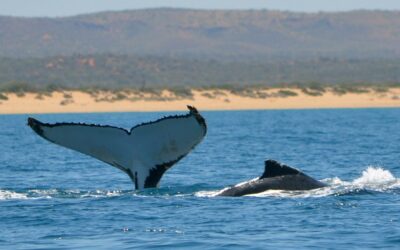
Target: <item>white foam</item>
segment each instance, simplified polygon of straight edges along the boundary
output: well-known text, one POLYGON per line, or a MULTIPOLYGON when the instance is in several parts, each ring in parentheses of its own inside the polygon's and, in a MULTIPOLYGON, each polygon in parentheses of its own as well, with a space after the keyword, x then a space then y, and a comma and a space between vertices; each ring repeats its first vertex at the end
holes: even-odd
MULTIPOLYGON (((327 184, 327 187, 312 190, 302 191, 268 190, 261 193, 248 195, 248 196, 263 197, 291 197, 295 198, 322 197, 332 195, 338 195, 350 193, 359 190, 368 190, 382 192, 393 189, 400 188, 400 179, 394 177, 391 172, 380 167, 369 167, 362 172, 361 176, 351 181, 344 181, 337 177, 323 179, 322 182, 327 184)), ((105 190, 85 191, 74 189, 69 190, 47 189, 33 189, 22 192, 17 192, 10 190, 0 190, 0 200, 42 199, 61 198, 97 198, 121 196, 128 194, 137 197, 147 197, 152 195, 135 194, 135 192, 118 190, 105 190)), ((195 193, 194 195, 198 197, 213 197, 217 196, 227 188, 221 190, 201 191, 195 193)), ((164 194, 167 196, 185 196, 188 194, 164 194)), ((245 184, 240 182, 237 186, 245 184)))
POLYGON ((70 190, 46 189, 32 189, 24 192, 17 192, 9 190, 0 190, 0 200, 9 200, 16 199, 14 200, 23 199, 42 199, 63 198, 96 198, 111 197, 120 196, 126 194, 126 192, 119 190, 98 190, 92 191, 70 190))
POLYGON ((31 190, 27 190, 29 191, 27 192, 32 199, 32 197, 41 198, 51 198, 53 196, 58 194, 60 192, 56 189, 41 190, 39 189, 35 189, 31 190))
POLYGON ((213 197, 218 196, 219 193, 223 192, 226 188, 221 190, 207 191, 199 191, 194 194, 195 196, 200 197, 213 197))
POLYGON ((391 174, 391 172, 380 167, 375 168, 373 167, 368 167, 367 169, 362 172, 362 176, 358 178, 353 181, 353 184, 358 185, 374 185, 391 184, 394 182, 396 182, 396 178, 391 174))
MULTIPOLYGON (((400 179, 396 179, 389 170, 386 170, 380 167, 369 167, 363 171, 361 176, 351 181, 344 181, 337 177, 323 179, 320 181, 328 185, 325 187, 313 190, 299 191, 275 190, 269 190, 260 193, 247 195, 245 196, 262 197, 283 197, 296 198, 319 197, 323 197, 331 195, 339 195, 349 193, 361 189, 382 192, 396 188, 400 188, 400 179)), ((215 191, 201 191, 194 194, 199 197, 213 197, 217 196, 227 188, 215 191)), ((235 186, 244 185, 240 183, 235 186)))
POLYGON ((338 177, 335 177, 331 178, 327 178, 320 181, 328 185, 329 186, 335 186, 348 185, 352 183, 350 182, 344 181, 342 180, 338 177))
POLYGON ((97 190, 94 192, 86 192, 82 194, 81 193, 81 197, 83 197, 88 198, 86 197, 94 198, 111 197, 120 196, 124 193, 120 190, 97 190))
POLYGON ((22 199, 26 199, 28 198, 26 194, 14 192, 15 191, 1 190, 0 191, 0 200, 5 200, 22 199))
POLYGON ((268 190, 262 193, 246 195, 246 196, 263 197, 281 197, 286 198, 290 197, 295 198, 319 197, 323 197, 328 195, 332 195, 334 193, 331 188, 327 187, 325 188, 321 188, 312 190, 302 191, 296 191, 276 190, 268 190))

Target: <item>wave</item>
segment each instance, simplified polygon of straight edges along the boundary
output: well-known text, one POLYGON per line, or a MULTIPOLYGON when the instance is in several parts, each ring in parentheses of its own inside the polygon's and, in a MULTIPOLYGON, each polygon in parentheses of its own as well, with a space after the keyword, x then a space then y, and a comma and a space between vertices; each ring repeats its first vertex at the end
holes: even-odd
POLYGON ((0 201, 5 200, 19 200, 50 199, 74 199, 97 198, 127 197, 170 197, 193 196, 194 193, 199 190, 204 189, 204 185, 195 185, 191 187, 181 187, 173 188, 169 187, 145 189, 146 190, 96 190, 92 191, 90 190, 68 189, 36 189, 14 190, 4 190, 0 189, 0 201))
POLYGON ((90 191, 72 190, 50 189, 45 190, 35 189, 30 189, 22 191, 4 190, 0 190, 0 200, 13 200, 36 199, 41 199, 64 198, 71 198, 69 199, 78 198, 100 198, 120 196, 133 193, 133 191, 111 190, 100 190, 90 191))
POLYGON ((27 195, 23 193, 20 193, 8 190, 0 190, 0 200, 20 199, 28 199, 27 195))
MULTIPOLYGON (((373 167, 371 166, 362 172, 361 176, 351 181, 343 181, 338 177, 328 178, 319 181, 326 183, 327 187, 312 190, 300 191, 270 190, 260 193, 247 195, 247 196, 260 197, 290 197, 297 198, 318 197, 322 197, 334 195, 347 195, 355 193, 384 192, 389 192, 394 191, 400 188, 400 179, 394 177, 391 172, 380 167, 373 167)), ((215 191, 201 191, 196 193, 197 196, 202 197, 215 197, 223 190, 217 190, 215 191)))
MULTIPOLYGON (((215 197, 223 190, 213 190, 203 191, 207 188, 203 185, 194 185, 190 187, 147 189, 142 191, 124 190, 95 190, 93 191, 73 189, 66 190, 62 189, 41 189, 11 190, 4 190, 0 189, 0 201, 5 200, 47 199, 57 198, 62 199, 106 198, 126 196, 129 197, 178 197, 187 196, 208 197, 215 197)), ((320 180, 329 186, 313 190, 299 191, 269 190, 261 193, 248 195, 246 196, 265 197, 292 197, 296 198, 319 197, 334 195, 347 195, 356 193, 381 192, 392 192, 400 189, 400 179, 394 177, 391 172, 380 167, 369 167, 362 172, 361 176, 351 181, 344 181, 337 177, 320 180)))

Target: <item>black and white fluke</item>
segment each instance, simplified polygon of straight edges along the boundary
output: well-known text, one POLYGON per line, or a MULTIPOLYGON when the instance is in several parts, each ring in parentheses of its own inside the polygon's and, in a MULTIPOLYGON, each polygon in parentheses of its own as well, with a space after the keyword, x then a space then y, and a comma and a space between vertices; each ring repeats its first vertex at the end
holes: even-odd
POLYGON ((189 113, 185 115, 171 116, 165 117, 155 121, 141 124, 135 126, 129 131, 117 127, 88 124, 70 123, 59 123, 51 124, 43 123, 33 118, 28 118, 28 125, 39 135, 45 139, 56 144, 72 149, 100 160, 113 166, 128 174, 134 183, 136 189, 158 187, 160 180, 165 172, 186 155, 198 144, 202 141, 207 131, 207 127, 204 119, 194 107, 188 106, 189 113))

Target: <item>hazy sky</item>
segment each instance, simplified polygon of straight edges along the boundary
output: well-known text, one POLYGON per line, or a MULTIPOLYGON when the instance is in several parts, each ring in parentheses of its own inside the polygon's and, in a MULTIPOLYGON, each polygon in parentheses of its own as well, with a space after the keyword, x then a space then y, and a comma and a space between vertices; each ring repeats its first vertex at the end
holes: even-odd
POLYGON ((321 11, 345 11, 359 9, 400 10, 400 0, 168 0, 92 0, 0 0, 0 15, 27 16, 67 16, 86 13, 110 10, 140 9, 143 8, 168 7, 172 7, 204 9, 271 9, 312 12, 321 11))

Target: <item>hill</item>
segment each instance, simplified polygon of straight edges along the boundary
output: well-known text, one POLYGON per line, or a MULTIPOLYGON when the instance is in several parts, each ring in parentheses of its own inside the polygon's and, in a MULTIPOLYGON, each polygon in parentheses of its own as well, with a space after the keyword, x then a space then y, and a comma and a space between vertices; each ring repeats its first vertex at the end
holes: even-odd
POLYGON ((0 17, 0 57, 23 58, 30 57, 69 56, 79 54, 83 55, 96 54, 112 54, 142 56, 166 56, 224 60, 289 58, 290 59, 325 57, 346 58, 398 58, 400 54, 400 12, 382 11, 357 11, 337 13, 298 13, 262 10, 197 10, 175 9, 150 9, 100 13, 59 18, 38 18, 0 17))
POLYGON ((376 84, 385 83, 400 83, 400 59, 350 59, 352 60, 319 58, 311 60, 251 61, 221 61, 209 59, 187 59, 170 57, 98 55, 60 56, 44 58, 17 59, 13 58, 0 58, 0 90, 12 90, 16 88, 37 88, 41 89, 58 86, 69 88, 76 88, 99 87, 112 89, 129 87, 139 89, 161 87, 192 87, 255 86, 267 86, 287 84, 308 84, 317 82, 326 84, 355 83, 361 84, 372 83, 376 84))

